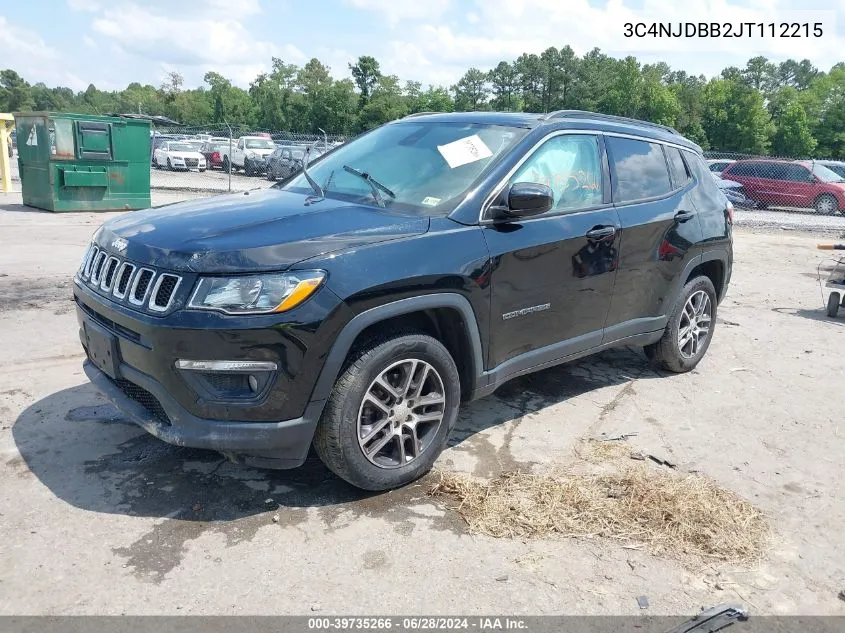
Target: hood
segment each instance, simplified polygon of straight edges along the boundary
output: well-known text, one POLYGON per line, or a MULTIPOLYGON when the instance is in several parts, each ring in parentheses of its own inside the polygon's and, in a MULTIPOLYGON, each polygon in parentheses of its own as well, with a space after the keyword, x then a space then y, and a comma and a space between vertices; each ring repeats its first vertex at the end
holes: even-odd
POLYGON ((113 242, 126 241, 125 248, 115 253, 130 260, 172 270, 211 273, 282 270, 298 262, 329 253, 424 233, 429 229, 429 219, 401 214, 387 210, 328 199, 316 201, 310 196, 273 188, 201 199, 133 212, 106 222, 97 236, 97 243, 113 253, 113 242))
POLYGON ((248 155, 251 154, 256 154, 265 158, 275 150, 271 148, 267 148, 251 149, 248 148, 243 151, 248 155))
POLYGON ((173 151, 171 150, 166 153, 172 157, 182 159, 188 158, 201 159, 205 157, 202 154, 196 151, 173 151))

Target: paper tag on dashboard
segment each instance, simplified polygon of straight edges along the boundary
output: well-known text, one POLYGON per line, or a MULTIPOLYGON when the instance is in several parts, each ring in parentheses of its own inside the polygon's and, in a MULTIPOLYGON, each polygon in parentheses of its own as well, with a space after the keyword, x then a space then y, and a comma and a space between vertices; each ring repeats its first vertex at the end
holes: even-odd
POLYGON ((492 156, 492 152, 489 148, 479 136, 476 134, 444 145, 438 146, 438 150, 451 168, 455 168, 465 164, 468 164, 492 156))

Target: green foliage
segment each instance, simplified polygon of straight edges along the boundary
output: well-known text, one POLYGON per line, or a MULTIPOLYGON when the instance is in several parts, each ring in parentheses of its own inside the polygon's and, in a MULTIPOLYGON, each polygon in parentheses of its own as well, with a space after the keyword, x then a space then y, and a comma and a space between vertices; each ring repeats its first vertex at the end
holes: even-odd
POLYGON ((672 126, 706 149, 752 153, 845 158, 845 64, 838 64, 825 73, 818 70, 807 60, 789 60, 776 64, 761 56, 752 58, 742 67, 728 67, 710 81, 671 68, 664 62, 643 65, 634 57, 615 59, 594 48, 579 58, 568 45, 501 61, 489 71, 471 67, 452 88, 428 86, 382 74, 378 59, 365 55, 349 66, 350 77, 335 80, 329 68, 314 58, 301 67, 273 57, 271 71, 258 75, 245 91, 217 72, 207 72, 202 87, 186 89, 180 72, 169 72, 158 87, 132 82, 124 90, 102 91, 91 85, 85 91, 29 83, 12 69, 0 70, 0 111, 56 110, 86 113, 135 112, 165 115, 188 125, 231 125, 309 133, 354 134, 410 113, 429 111, 466 111, 485 110, 547 112, 558 109, 588 110, 643 119, 672 126))

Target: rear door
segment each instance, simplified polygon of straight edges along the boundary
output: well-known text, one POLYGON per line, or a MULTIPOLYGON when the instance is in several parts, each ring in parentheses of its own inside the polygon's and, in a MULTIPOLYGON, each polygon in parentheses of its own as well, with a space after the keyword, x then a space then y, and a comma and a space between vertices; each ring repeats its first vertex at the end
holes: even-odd
POLYGON ((803 165, 796 163, 784 165, 784 195, 788 198, 788 202, 785 202, 786 206, 801 207, 812 207, 817 194, 821 193, 821 189, 815 182, 809 169, 803 165))
POLYGON ((491 315, 491 336, 489 365, 493 367, 511 361, 503 375, 600 345, 613 289, 618 249, 618 217, 610 202, 609 182, 602 140, 599 135, 560 133, 545 140, 531 152, 509 180, 496 204, 505 200, 510 185, 519 181, 550 185, 554 194, 554 208, 541 216, 497 223, 486 216, 481 226, 493 260, 491 315))
POLYGON ((606 142, 611 170, 613 198, 621 224, 621 240, 618 271, 604 339, 605 343, 664 328, 666 315, 673 307, 675 282, 691 259, 697 254, 702 237, 702 231, 691 195, 696 183, 677 148, 649 140, 607 135, 606 142))

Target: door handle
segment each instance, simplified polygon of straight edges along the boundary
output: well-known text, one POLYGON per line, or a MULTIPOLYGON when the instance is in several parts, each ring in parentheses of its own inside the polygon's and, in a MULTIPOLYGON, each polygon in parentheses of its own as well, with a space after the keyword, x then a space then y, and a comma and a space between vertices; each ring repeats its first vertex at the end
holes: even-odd
POLYGON ((694 217, 695 213, 690 211, 682 210, 677 213, 674 217, 675 220, 680 223, 686 222, 694 217))
POLYGON ((587 239, 592 240, 605 240, 614 236, 615 236, 617 229, 613 226, 597 226, 587 232, 586 235, 587 239))

